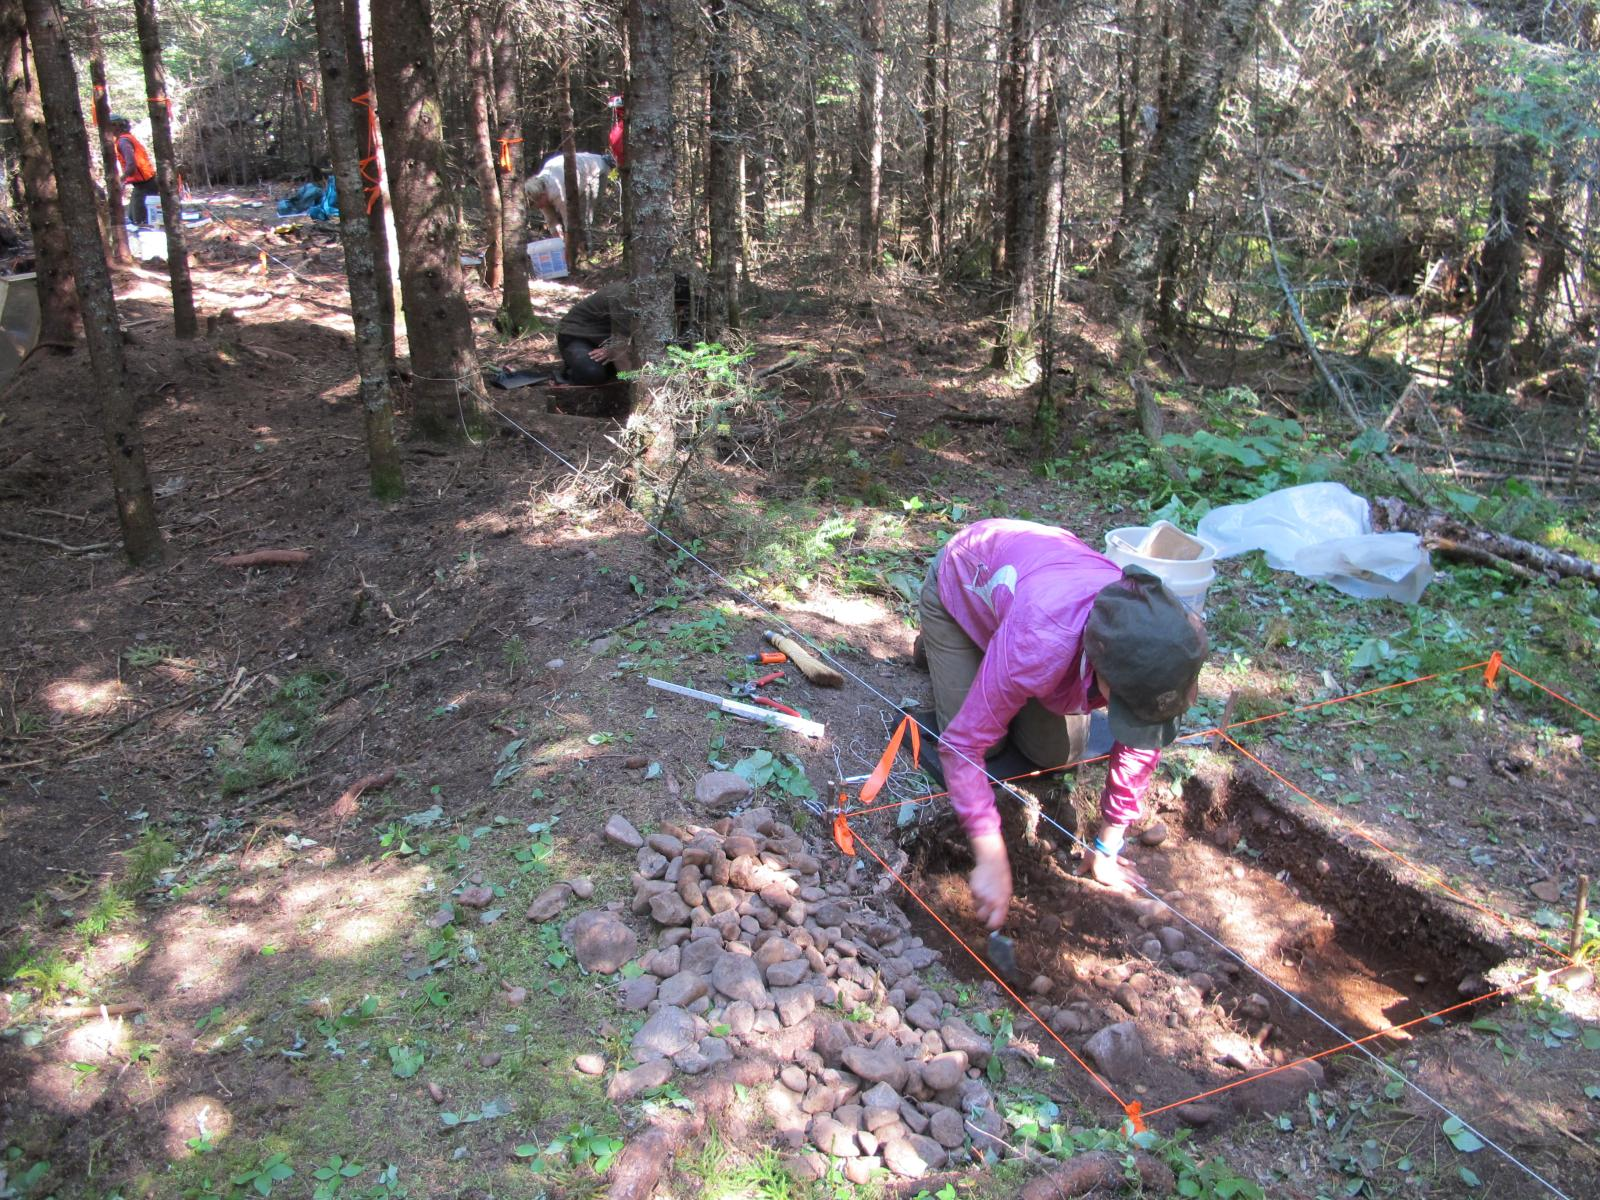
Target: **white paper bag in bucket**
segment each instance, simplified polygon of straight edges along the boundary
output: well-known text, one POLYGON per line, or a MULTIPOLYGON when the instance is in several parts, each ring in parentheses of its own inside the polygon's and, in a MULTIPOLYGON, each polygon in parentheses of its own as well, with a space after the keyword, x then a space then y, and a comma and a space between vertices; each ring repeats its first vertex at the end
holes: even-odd
POLYGON ((1204 617, 1206 594, 1216 575, 1213 564, 1217 551, 1210 543, 1184 533, 1169 522, 1161 521, 1152 526, 1123 527, 1109 531, 1106 536, 1106 556, 1120 566, 1138 565, 1156 575, 1191 613, 1204 617))

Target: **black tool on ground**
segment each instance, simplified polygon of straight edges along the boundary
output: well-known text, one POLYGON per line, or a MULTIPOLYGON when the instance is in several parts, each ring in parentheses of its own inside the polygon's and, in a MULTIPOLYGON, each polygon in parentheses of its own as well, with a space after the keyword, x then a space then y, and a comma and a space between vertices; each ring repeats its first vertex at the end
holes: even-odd
POLYGON ((990 963, 1008 983, 1016 982, 1020 976, 1013 939, 996 931, 990 931, 988 942, 988 954, 990 963))
POLYGON ((548 383, 554 377, 546 372, 522 371, 502 371, 490 381, 495 386, 504 390, 513 390, 548 383))

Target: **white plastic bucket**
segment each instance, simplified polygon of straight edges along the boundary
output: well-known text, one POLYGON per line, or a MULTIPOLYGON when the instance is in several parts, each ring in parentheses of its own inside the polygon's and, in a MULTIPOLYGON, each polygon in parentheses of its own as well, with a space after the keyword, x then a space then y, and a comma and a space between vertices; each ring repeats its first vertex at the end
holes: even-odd
POLYGON ((1156 575, 1190 612, 1204 616, 1206 592, 1215 578, 1213 563, 1218 551, 1211 543, 1184 533, 1168 522, 1161 521, 1152 526, 1123 527, 1109 531, 1106 536, 1106 556, 1120 566, 1138 565, 1156 575))
POLYGON ((547 279, 565 277, 568 273, 563 238, 548 238, 528 243, 527 248, 531 268, 540 279, 547 279))

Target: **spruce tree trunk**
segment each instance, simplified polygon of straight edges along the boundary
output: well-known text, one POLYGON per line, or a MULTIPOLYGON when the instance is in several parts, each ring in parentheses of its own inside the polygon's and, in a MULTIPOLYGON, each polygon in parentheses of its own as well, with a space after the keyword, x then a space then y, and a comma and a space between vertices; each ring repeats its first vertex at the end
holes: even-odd
POLYGON ((815 228, 818 196, 818 166, 819 140, 815 70, 815 64, 813 59, 806 74, 803 140, 804 150, 802 216, 802 224, 808 230, 815 228))
POLYGON ((1035 115, 1032 62, 1033 44, 1032 0, 1011 0, 1003 94, 1009 110, 1006 116, 1007 138, 1005 148, 1006 199, 1004 255, 1010 289, 1009 310, 1003 320, 991 361, 994 367, 1026 372, 1034 354, 1033 342, 1036 235, 1035 115))
POLYGON ((111 279, 99 233, 89 166, 89 149, 79 100, 78 83, 56 0, 25 0, 25 10, 38 73, 39 88, 72 256, 72 264, 96 386, 114 496, 126 554, 134 565, 157 564, 164 556, 164 543, 156 516, 139 421, 126 374, 121 331, 111 279))
POLYGON ((429 0, 389 0, 373 29, 373 73, 400 259, 401 288, 413 374, 413 429, 421 437, 447 441, 469 438, 483 425, 479 402, 479 366, 463 286, 453 201, 448 181, 438 78, 432 33, 432 14, 429 0))
POLYGON ((499 287, 504 253, 502 232, 502 209, 493 142, 492 90, 490 53, 479 9, 472 7, 467 9, 465 34, 471 120, 473 169, 483 205, 486 248, 484 256, 484 284, 491 289, 499 287))
POLYGON ((884 92, 883 67, 884 9, 883 0, 861 0, 860 29, 862 47, 858 112, 858 182, 860 189, 860 203, 858 237, 861 269, 869 273, 875 270, 878 262, 881 227, 882 146, 882 115, 884 92))
POLYGON ((39 343, 70 351, 74 346, 80 321, 68 235, 61 207, 26 29, 22 0, 0 1, 0 50, 4 55, 4 81, 8 111, 16 131, 20 161, 20 177, 34 249, 36 286, 40 309, 39 343))
POLYGON ((558 71, 558 113, 560 122, 566 202, 565 223, 566 251, 569 268, 575 272, 581 267, 587 244, 586 225, 582 191, 577 168, 575 123, 571 89, 572 55, 571 47, 573 36, 568 18, 563 8, 563 33, 561 55, 558 71))
POLYGON ((709 101, 709 134, 706 154, 711 278, 713 285, 713 327, 740 328, 737 201, 738 175, 736 164, 738 137, 736 126, 734 75, 727 0, 708 0, 707 11, 711 29, 708 51, 709 101))
POLYGON ((395 246, 392 206, 389 199, 369 61, 363 33, 371 27, 366 0, 344 0, 344 21, 349 99, 357 106, 365 213, 378 280, 386 359, 392 373, 394 363, 397 316, 398 264, 395 246))
MULTIPOLYGON (((664 358, 666 345, 673 333, 673 277, 671 257, 676 234, 673 201, 675 175, 672 100, 673 34, 670 0, 627 0, 627 28, 630 70, 625 107, 629 115, 627 156, 633 227, 630 269, 629 307, 634 315, 632 341, 635 358, 647 368, 628 423, 629 433, 640 443, 639 467, 646 480, 667 481, 677 458, 674 417, 653 391, 648 366, 664 358)), ((652 511, 663 498, 647 486, 630 488, 630 502, 652 511)))
POLYGON ((1191 13, 1185 23, 1193 35, 1182 56, 1187 68, 1181 72, 1170 109, 1161 112, 1156 131, 1144 159, 1144 171, 1134 195, 1132 216, 1114 239, 1109 265, 1123 302, 1154 313, 1161 267, 1172 260, 1183 231, 1183 218, 1204 169, 1223 100, 1250 43, 1262 0, 1211 0, 1191 13))
POLYGON ((313 0, 329 150, 333 163, 339 206, 339 231, 344 254, 355 340, 355 349, 372 495, 388 500, 404 494, 404 477, 396 443, 390 373, 392 344, 385 327, 379 274, 366 217, 360 166, 362 112, 344 96, 351 88, 343 0, 313 0))
POLYGON ((922 186, 922 208, 919 225, 919 246, 924 263, 932 259, 937 233, 937 157, 938 139, 937 116, 938 90, 938 51, 940 27, 940 0, 927 0, 926 11, 924 66, 920 112, 923 129, 922 186))
POLYGON ((497 158, 497 176, 503 228, 502 256, 503 264, 503 306, 507 330, 515 335, 533 326, 534 318, 529 289, 530 265, 526 248, 528 239, 524 182, 524 146, 519 121, 518 68, 516 43, 507 5, 497 9, 492 48, 492 60, 500 152, 497 158))
POLYGON ((673 34, 668 0, 628 0, 631 71, 626 108, 629 114, 628 154, 634 228, 630 294, 636 319, 633 347, 642 363, 661 359, 673 331, 673 304, 672 253, 675 237, 673 202, 674 175, 671 85, 673 34))
POLYGON ((106 183, 106 206, 110 258, 113 263, 130 266, 133 262, 127 231, 120 170, 115 145, 115 136, 110 124, 111 112, 102 43, 93 0, 83 0, 83 18, 90 51, 89 66, 92 89, 95 126, 99 136, 106 183))
POLYGON ((1465 357, 1464 369, 1467 385, 1477 392, 1504 395, 1511 377, 1514 328, 1521 308, 1523 251, 1529 214, 1535 145, 1531 137, 1507 137, 1495 147, 1488 226, 1477 275, 1477 302, 1465 357))
POLYGON ((155 157, 158 187, 161 200, 174 316, 174 333, 180 339, 194 338, 198 330, 178 186, 171 127, 171 112, 162 57, 155 0, 133 0, 152 127, 152 149, 155 157))

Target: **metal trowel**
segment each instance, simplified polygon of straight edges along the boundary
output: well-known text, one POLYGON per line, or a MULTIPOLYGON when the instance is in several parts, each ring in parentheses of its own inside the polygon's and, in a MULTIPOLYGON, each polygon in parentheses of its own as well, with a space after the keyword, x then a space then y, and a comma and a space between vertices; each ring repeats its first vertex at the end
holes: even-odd
POLYGON ((1014 983, 1020 978, 1013 939, 993 930, 989 935, 988 944, 988 956, 991 964, 1008 983, 1014 983))

